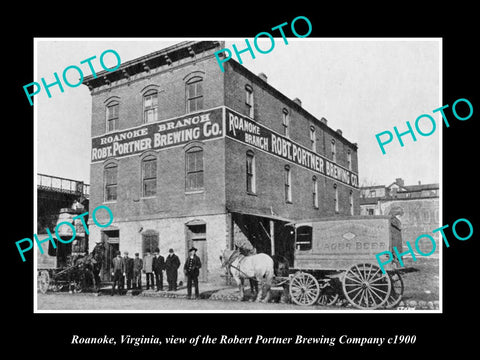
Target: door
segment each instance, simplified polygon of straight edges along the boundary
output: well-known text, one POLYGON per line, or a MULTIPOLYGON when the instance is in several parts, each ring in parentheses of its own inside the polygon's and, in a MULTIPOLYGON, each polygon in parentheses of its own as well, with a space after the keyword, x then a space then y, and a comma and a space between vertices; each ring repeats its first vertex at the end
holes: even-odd
POLYGON ((112 274, 111 276, 112 262, 113 258, 114 258, 119 250, 119 230, 113 230, 109 231, 102 231, 102 240, 105 244, 105 254, 104 261, 102 267, 100 276, 102 281, 108 282, 113 281, 112 274))
POLYGON ((197 250, 197 255, 200 259, 202 265, 200 269, 199 276, 199 281, 207 281, 208 279, 207 246, 206 225, 203 221, 199 220, 194 220, 186 224, 186 253, 188 257, 188 251, 193 245, 197 250))

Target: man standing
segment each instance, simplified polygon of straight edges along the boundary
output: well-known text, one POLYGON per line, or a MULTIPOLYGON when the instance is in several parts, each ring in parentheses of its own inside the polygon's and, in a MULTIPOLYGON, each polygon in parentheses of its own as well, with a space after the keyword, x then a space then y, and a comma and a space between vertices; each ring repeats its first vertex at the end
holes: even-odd
POLYGON ((160 250, 157 248, 155 251, 154 255, 153 266, 153 270, 155 274, 156 285, 157 287, 157 291, 163 291, 163 271, 165 267, 165 262, 164 257, 159 254, 160 250))
POLYGON ((136 289, 141 290, 142 288, 142 283, 141 278, 143 266, 143 260, 139 257, 139 253, 137 252, 133 261, 133 288, 136 289))
POLYGON ((125 270, 125 274, 124 274, 126 282, 127 288, 128 291, 132 288, 133 268, 133 259, 128 256, 129 254, 126 250, 124 253, 125 270))
POLYGON ((150 248, 149 250, 148 248, 145 256, 143 260, 144 262, 144 271, 146 275, 146 289, 149 290, 150 288, 150 283, 152 284, 152 288, 154 287, 153 268, 153 257, 150 253, 150 248))
POLYGON ((123 275, 125 271, 125 264, 123 259, 122 259, 120 251, 118 251, 116 256, 112 261, 112 270, 113 282, 112 291, 111 295, 113 296, 115 293, 115 288, 118 283, 118 286, 119 290, 123 289, 122 281, 123 279, 123 275))
POLYGON ((165 266, 166 270, 167 280, 169 287, 168 291, 177 291, 177 283, 178 269, 180 266, 180 261, 177 255, 175 254, 173 249, 169 249, 169 254, 165 262, 165 266))
POLYGON ((194 300, 199 297, 199 291, 198 282, 199 270, 201 267, 201 263, 200 259, 196 254, 197 249, 192 246, 189 251, 189 255, 185 263, 184 268, 184 272, 187 277, 187 296, 190 300, 191 296, 192 285, 196 286, 195 287, 195 295, 194 300))

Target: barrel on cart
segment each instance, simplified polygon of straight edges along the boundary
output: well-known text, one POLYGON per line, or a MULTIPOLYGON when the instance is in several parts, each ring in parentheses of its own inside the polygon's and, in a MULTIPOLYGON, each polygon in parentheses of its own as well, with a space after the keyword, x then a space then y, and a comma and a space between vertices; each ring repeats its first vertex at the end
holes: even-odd
POLYGON ((394 245, 401 252, 402 242, 400 222, 396 217, 384 216, 351 216, 349 217, 336 217, 301 221, 288 224, 294 228, 295 242, 294 264, 289 276, 289 290, 292 301, 299 305, 313 305, 317 303, 324 305, 330 305, 341 299, 345 300, 356 308, 365 309, 375 309, 381 307, 392 307, 399 303, 403 294, 404 286, 400 271, 396 269, 397 259, 390 263, 384 274, 379 267, 375 255, 386 250, 393 252, 394 245))

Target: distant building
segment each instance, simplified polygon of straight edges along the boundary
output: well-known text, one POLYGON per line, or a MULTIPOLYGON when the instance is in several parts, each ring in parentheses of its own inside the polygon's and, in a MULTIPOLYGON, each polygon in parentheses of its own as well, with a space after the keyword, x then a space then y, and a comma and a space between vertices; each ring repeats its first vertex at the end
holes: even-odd
MULTIPOLYGON (((439 210, 439 183, 429 184, 405 185, 403 179, 397 178, 394 182, 387 186, 383 185, 360 187, 360 209, 362 215, 397 215, 402 223, 402 235, 404 241, 409 241, 412 245, 417 237, 422 234, 431 234, 432 230, 440 227, 439 210)), ((427 239, 420 247, 422 251, 428 253, 431 249, 431 245, 427 239)))

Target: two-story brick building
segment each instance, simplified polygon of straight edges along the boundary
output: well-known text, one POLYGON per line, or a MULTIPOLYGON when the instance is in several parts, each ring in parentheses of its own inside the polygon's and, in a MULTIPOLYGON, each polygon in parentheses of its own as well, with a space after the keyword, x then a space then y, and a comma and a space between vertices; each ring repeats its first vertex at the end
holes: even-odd
MULTIPOLYGON (((122 64, 116 71, 98 73, 96 78, 89 76, 84 79, 92 94, 92 140, 90 206, 107 205, 115 217, 109 228, 100 228, 90 223, 90 242, 107 241, 113 250, 145 253, 158 247, 163 255, 173 247, 183 262, 190 245, 196 246, 203 263, 201 279, 213 281, 222 273, 219 256, 223 249, 245 244, 253 246, 260 252, 281 254, 291 259, 294 250, 285 223, 297 219, 360 213, 359 200, 357 146, 343 137, 341 131, 329 128, 325 119, 319 120, 304 109, 298 99, 291 100, 270 85, 264 74, 256 75, 232 59, 224 64, 225 72, 221 71, 214 54, 225 46, 221 41, 188 41, 122 64)), ((100 210, 96 216, 102 221, 100 210)))

